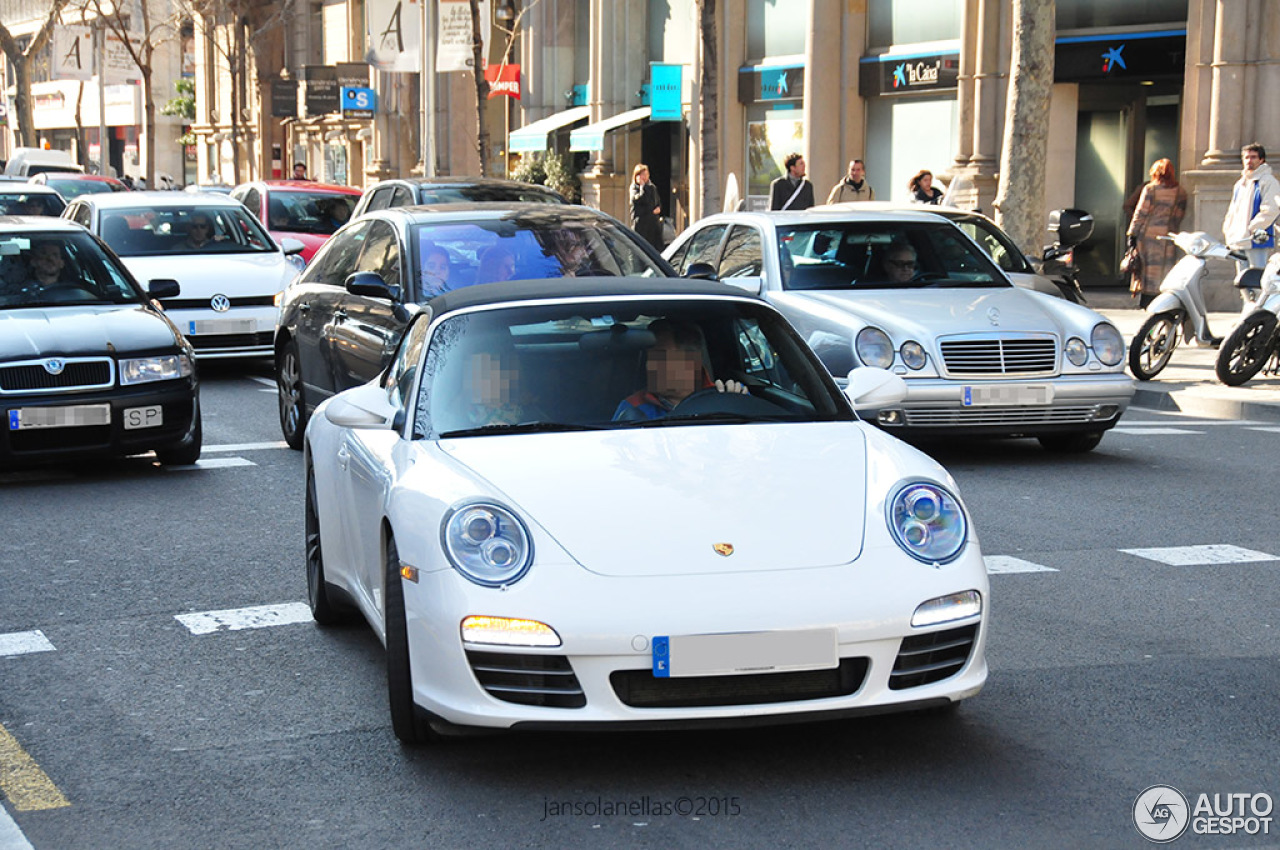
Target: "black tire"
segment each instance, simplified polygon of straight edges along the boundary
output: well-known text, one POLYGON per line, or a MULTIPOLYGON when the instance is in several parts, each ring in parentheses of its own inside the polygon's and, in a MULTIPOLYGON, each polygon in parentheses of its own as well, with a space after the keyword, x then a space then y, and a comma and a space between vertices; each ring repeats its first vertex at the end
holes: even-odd
POLYGON ((414 702, 410 655, 400 563, 394 538, 389 535, 386 546, 384 575, 385 623, 388 696, 393 732, 402 744, 413 746, 426 744, 438 736, 431 728, 423 712, 414 702))
POLYGON ((1050 452, 1062 454, 1073 454, 1084 453, 1092 450, 1098 446, 1103 437, 1103 431, 1068 434, 1047 435, 1037 438, 1044 449, 1050 452))
POLYGON ((1277 322, 1276 316, 1268 311, 1260 310, 1248 315, 1221 345, 1215 366, 1217 377, 1227 386, 1241 386, 1256 375, 1267 362, 1273 350, 1269 344, 1275 331, 1277 322))
POLYGON ((198 461, 202 451, 202 424, 198 401, 194 410, 195 426, 190 436, 177 444, 164 448, 155 450, 157 460, 164 466, 191 465, 198 461))
POLYGON ((277 355, 275 372, 278 395, 280 426, 286 443, 293 449, 298 450, 302 448, 308 417, 301 376, 299 354, 296 342, 290 340, 277 355))
POLYGON ((1129 353, 1129 364, 1131 372, 1140 380, 1151 380, 1165 368, 1178 344, 1184 316, 1181 310, 1173 310, 1150 315, 1144 322, 1130 344, 1129 353))
POLYGON ((316 623, 323 626, 337 625, 349 622, 352 618, 352 613, 348 608, 334 602, 329 586, 325 578, 322 541, 318 512, 314 470, 308 465, 306 480, 304 533, 305 551, 305 565, 309 607, 316 623))

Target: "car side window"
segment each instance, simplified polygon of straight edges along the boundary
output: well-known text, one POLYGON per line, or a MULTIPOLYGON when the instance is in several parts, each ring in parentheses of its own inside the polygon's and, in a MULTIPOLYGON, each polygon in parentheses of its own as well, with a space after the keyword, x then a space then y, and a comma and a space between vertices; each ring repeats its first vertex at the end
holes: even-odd
POLYGON ((379 221, 371 223, 356 270, 377 273, 388 286, 397 286, 401 285, 400 260, 400 252, 394 228, 385 222, 379 221))
POLYGON ((403 186, 395 186, 392 191, 392 196, 389 205, 391 207, 411 206, 415 204, 413 194, 410 190, 403 186))
POLYGON ((759 276, 763 274, 763 261, 762 240, 758 230, 753 227, 735 224, 726 242, 723 257, 719 270, 720 279, 749 276, 759 276))
POLYGON ((673 260, 673 264, 679 274, 683 275, 693 263, 701 262, 715 265, 720 242, 727 229, 727 225, 713 225, 699 231, 686 243, 684 255, 678 263, 673 260))
POLYGON ((406 332, 383 380, 383 387, 387 390, 389 400, 401 410, 405 410, 408 406, 410 393, 417 372, 430 323, 430 313, 420 314, 406 332))
POLYGON ((389 204, 392 191, 392 187, 382 187, 374 189, 365 210, 368 211, 382 209, 386 208, 389 204))
POLYGON ((76 206, 70 218, 77 223, 87 227, 90 225, 91 217, 91 212, 87 205, 80 204, 76 206))
POLYGON ((369 222, 360 222, 355 225, 345 229, 327 241, 308 267, 302 278, 302 283, 317 283, 343 287, 347 277, 356 270, 357 261, 369 231, 369 222))
POLYGON ((261 199, 260 193, 255 189, 248 189, 240 200, 249 211, 255 218, 260 218, 261 213, 260 209, 261 199))

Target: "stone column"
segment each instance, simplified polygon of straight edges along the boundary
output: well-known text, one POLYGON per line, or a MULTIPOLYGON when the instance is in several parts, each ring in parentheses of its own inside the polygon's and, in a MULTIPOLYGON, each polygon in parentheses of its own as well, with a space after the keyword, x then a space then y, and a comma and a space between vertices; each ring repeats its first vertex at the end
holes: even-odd
MULTIPOLYGON (((633 108, 634 96, 647 76, 647 3, 642 0, 590 0, 590 63, 591 75, 588 102, 591 108, 591 121, 596 122, 633 108)), ((614 139, 606 138, 602 150, 595 152, 587 171, 582 174, 584 203, 626 220, 628 215, 626 191, 629 180, 629 164, 613 162, 614 139)))
POLYGON ((859 56, 862 50, 844 40, 844 4, 833 4, 810 0, 810 14, 805 53, 803 118, 804 122, 807 174, 814 187, 815 203, 822 204, 832 186, 845 176, 848 161, 842 157, 847 139, 842 129, 841 86, 830 84, 841 71, 842 61, 837 61, 832 57, 859 56))
POLYGON ((959 148, 950 180, 959 182, 951 196, 956 204, 965 208, 991 210, 995 200, 1007 80, 1010 31, 1007 13, 1008 0, 966 0, 962 36, 959 97, 960 133, 959 148))

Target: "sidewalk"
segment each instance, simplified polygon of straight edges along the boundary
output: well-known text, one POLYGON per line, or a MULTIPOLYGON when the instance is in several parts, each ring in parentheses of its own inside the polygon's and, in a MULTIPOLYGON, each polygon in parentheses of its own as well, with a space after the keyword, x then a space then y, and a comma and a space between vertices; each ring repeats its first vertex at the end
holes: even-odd
MULTIPOLYGON (((1180 344, 1165 369, 1152 381, 1137 381, 1133 407, 1162 410, 1209 418, 1240 419, 1280 422, 1280 377, 1259 375, 1240 387, 1229 387, 1219 382, 1214 371, 1218 350, 1196 348, 1180 344)), ((1147 316, 1125 290, 1117 289, 1086 289, 1084 293, 1090 307, 1103 314, 1117 326, 1128 345, 1147 316)), ((1216 312, 1209 314, 1209 325, 1215 335, 1226 336, 1240 318, 1238 313, 1216 312)))

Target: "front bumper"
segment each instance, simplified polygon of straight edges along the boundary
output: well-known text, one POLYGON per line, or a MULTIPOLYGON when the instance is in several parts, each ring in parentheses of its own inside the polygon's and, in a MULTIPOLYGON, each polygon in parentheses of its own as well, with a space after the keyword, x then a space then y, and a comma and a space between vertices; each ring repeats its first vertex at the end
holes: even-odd
POLYGON ((8 394, 0 398, 0 412, 4 416, 0 427, 0 468, 17 468, 94 457, 134 455, 178 445, 191 435, 198 421, 198 393, 195 378, 189 378, 133 387, 121 387, 89 392, 29 395, 8 394), (11 410, 97 404, 110 403, 111 409, 110 424, 20 430, 10 428, 11 410), (124 426, 125 411, 155 406, 162 408, 162 425, 128 430, 124 426))
POLYGON ((939 570, 916 563, 895 548, 868 549, 855 564, 832 568, 760 573, 629 578, 599 576, 574 565, 536 566, 523 580, 505 590, 475 586, 450 569, 421 573, 418 583, 403 581, 415 702, 433 716, 456 726, 500 728, 678 728, 693 725, 753 725, 825 719, 853 714, 898 711, 958 701, 977 694, 988 676, 984 653, 988 592, 985 568, 976 543, 957 561, 939 570), (802 629, 834 629, 840 665, 839 669, 664 678, 654 677, 652 639, 659 636, 795 631, 802 629), (463 643, 459 623, 468 615, 519 617, 540 621, 557 630, 562 646, 542 648, 463 643), (979 590, 984 607, 980 616, 917 629, 909 625, 913 612, 923 601, 966 590, 979 590))
POLYGON ((274 306, 254 305, 250 306, 232 306, 229 310, 218 312, 208 308, 166 307, 165 312, 192 345, 198 359, 246 358, 273 357, 273 339, 279 310, 274 306))

